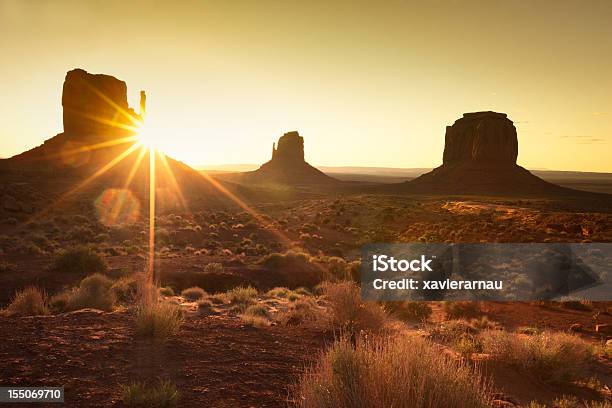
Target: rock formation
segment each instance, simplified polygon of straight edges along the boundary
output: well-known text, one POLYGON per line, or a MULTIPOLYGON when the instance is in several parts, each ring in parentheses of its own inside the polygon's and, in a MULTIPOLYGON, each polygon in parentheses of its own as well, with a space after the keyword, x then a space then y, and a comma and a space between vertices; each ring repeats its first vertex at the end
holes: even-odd
POLYGON ((443 165, 450 165, 463 162, 471 162, 504 166, 515 166, 518 153, 518 146, 517 133, 512 121, 508 119, 506 114, 488 111, 484 112, 466 113, 451 126, 446 126, 445 145, 443 156, 443 165))
POLYGON ((466 113, 451 126, 446 128, 443 164, 432 171, 402 185, 401 190, 418 193, 505 195, 530 195, 575 194, 580 192, 548 183, 516 164, 518 153, 518 144, 516 128, 506 114, 487 111, 483 112, 466 113))
POLYGON ((251 172, 244 173, 240 178, 249 182, 264 183, 277 183, 293 185, 310 184, 316 184, 336 182, 337 180, 329 176, 307 163, 304 158, 304 138, 296 131, 286 133, 280 137, 276 145, 273 145, 271 160, 262 165, 258 170, 251 172))
POLYGON ((64 81, 62 99, 64 133, 84 137, 94 136, 108 138, 124 136, 130 132, 124 126, 134 126, 136 121, 140 120, 140 116, 128 106, 126 83, 112 76, 100 74, 91 74, 81 69, 75 69, 68 72, 64 81))

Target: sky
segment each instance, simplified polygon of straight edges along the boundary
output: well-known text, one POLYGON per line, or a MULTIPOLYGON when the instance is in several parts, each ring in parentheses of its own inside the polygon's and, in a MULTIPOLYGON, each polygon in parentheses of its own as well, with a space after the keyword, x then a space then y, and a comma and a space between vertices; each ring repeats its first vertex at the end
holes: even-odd
POLYGON ((486 110, 505 112, 518 129, 520 164, 528 168, 612 172, 612 2, 608 0, 412 1, 321 1, 217 0, 156 2, 0 0, 0 157, 8 157, 31 148, 62 131, 61 90, 66 71, 79 67, 93 73, 107 73, 127 82, 130 103, 137 111, 139 90, 147 91, 147 126, 155 130, 160 150, 188 164, 202 166, 229 163, 263 163, 270 158, 272 145, 284 132, 298 130, 305 139, 306 160, 315 165, 421 168, 441 165, 445 128, 466 112, 486 110))

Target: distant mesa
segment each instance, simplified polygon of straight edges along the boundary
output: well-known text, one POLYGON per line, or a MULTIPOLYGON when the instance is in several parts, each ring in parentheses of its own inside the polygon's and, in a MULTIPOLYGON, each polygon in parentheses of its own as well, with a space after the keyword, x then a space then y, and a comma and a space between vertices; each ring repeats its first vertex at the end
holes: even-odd
MULTIPOLYGON (((447 126, 446 131, 442 165, 415 179, 398 185, 400 189, 407 192, 441 194, 461 194, 504 195, 514 196, 521 195, 571 195, 582 194, 582 192, 548 183, 517 164, 518 148, 517 131, 512 121, 503 113, 486 111, 480 112, 466 113, 451 126, 447 126)), ((397 185, 384 187, 398 189, 397 185)))
POLYGON ((272 158, 255 171, 243 173, 240 177, 242 180, 262 184, 274 183, 292 185, 317 184, 323 184, 339 182, 306 162, 304 156, 304 138, 296 131, 292 131, 284 134, 272 148, 272 158))

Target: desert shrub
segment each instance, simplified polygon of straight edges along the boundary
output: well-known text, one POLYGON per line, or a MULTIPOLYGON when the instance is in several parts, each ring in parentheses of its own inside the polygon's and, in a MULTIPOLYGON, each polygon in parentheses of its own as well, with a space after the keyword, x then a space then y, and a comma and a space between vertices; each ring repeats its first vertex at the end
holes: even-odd
POLYGON ((401 320, 408 321, 420 321, 427 320, 432 313, 432 309, 426 302, 412 301, 405 301, 403 302, 386 302, 384 305, 385 310, 389 313, 401 320))
POLYGON ((468 335, 473 336, 477 334, 477 330, 464 320, 450 320, 431 327, 429 331, 432 339, 451 345, 456 343, 460 339, 468 335))
POLYGON ((159 293, 164 296, 174 296, 175 292, 174 291, 171 287, 166 286, 159 289, 159 293))
POLYGON ((487 316, 483 316, 481 317, 476 319, 472 319, 470 320, 470 324, 475 328, 479 330, 495 329, 498 326, 494 321, 490 320, 487 316))
POLYGON ((387 320, 387 316, 383 309, 377 304, 373 303, 365 303, 361 301, 359 290, 356 284, 352 282, 340 282, 338 283, 329 283, 325 285, 325 294, 329 302, 334 325, 342 330, 379 332, 384 329, 387 320))
POLYGON ((468 301, 457 301, 455 302, 444 302, 444 310, 448 318, 453 319, 462 318, 466 318, 475 317, 482 313, 478 302, 468 301))
POLYGON ((270 326, 270 321, 267 319, 263 317, 254 315, 244 314, 240 314, 239 316, 247 326, 252 327, 260 328, 270 326))
POLYGON ((573 396, 567 396, 565 395, 560 398, 556 398, 553 402, 553 406, 556 408, 582 408, 582 404, 580 404, 577 398, 573 396))
POLYGON ((246 304, 252 303, 254 299, 258 294, 258 290, 250 286, 240 286, 229 290, 226 294, 227 298, 229 299, 231 303, 246 304))
POLYGON ((523 326, 519 326, 515 331, 516 333, 528 335, 533 335, 541 333, 541 330, 535 327, 523 326))
POLYGON ((268 317, 269 316, 268 309, 264 306, 260 304, 255 304, 257 305, 252 305, 246 308, 244 314, 249 315, 264 317, 268 317))
POLYGON ((536 401, 531 401, 527 407, 528 408, 547 408, 547 406, 546 404, 542 404, 536 401))
POLYGON ((322 354, 315 365, 307 369, 301 377, 295 393, 295 401, 298 406, 305 408, 395 407, 422 408, 436 407, 457 408, 469 407, 482 408, 489 407, 488 390, 481 375, 467 365, 452 359, 440 352, 423 338, 408 336, 399 336, 390 338, 376 337, 370 340, 359 341, 354 348, 352 342, 343 339, 337 342, 326 352, 322 354))
POLYGON ((290 305, 288 309, 278 314, 277 319, 280 324, 287 326, 295 326, 307 323, 314 323, 323 322, 326 316, 322 308, 318 306, 314 300, 310 298, 301 298, 290 305))
POLYGON ((116 300, 115 295, 111 289, 113 281, 104 275, 97 273, 84 278, 80 283, 76 291, 72 292, 67 307, 68 310, 78 310, 86 308, 92 308, 107 311, 112 310, 116 300))
POLYGON ((54 260, 51 267, 51 270, 58 273, 73 274, 79 276, 85 276, 94 273, 103 273, 107 271, 107 267, 106 263, 102 257, 91 249, 86 247, 81 247, 61 252, 54 260))
POLYGON ((115 297, 117 301, 123 304, 130 304, 134 302, 137 296, 138 285, 136 279, 130 276, 131 277, 124 277, 120 278, 111 285, 111 290, 115 297))
POLYGON ((312 296, 312 292, 308 289, 303 287, 299 287, 293 291, 296 294, 303 296, 312 296))
POLYGON ((67 311, 69 303, 75 289, 71 290, 67 290, 56 294, 50 297, 48 302, 49 308, 52 313, 62 313, 67 311))
POLYGON ((223 273, 224 271, 223 265, 220 263, 208 263, 204 268, 204 272, 207 273, 223 273))
POLYGON ((528 336, 499 331, 488 330, 481 333, 479 338, 485 352, 491 355, 493 359, 508 363, 527 372, 532 373, 539 377, 542 381, 549 382, 570 381, 579 378, 593 354, 593 347, 587 342, 576 336, 560 332, 544 332, 528 336))
POLYGON ((207 294, 204 290, 199 287, 192 287, 190 288, 184 289, 181 293, 182 296, 189 300, 194 301, 202 298, 206 296, 207 294))
POLYGON ((123 387, 123 403, 129 407, 154 408, 168 408, 177 406, 179 397, 179 393, 175 385, 168 381, 160 381, 156 386, 149 386, 144 383, 135 382, 130 385, 123 387))
POLYGON ((136 331, 138 335, 163 340, 177 333, 184 319, 183 313, 179 305, 174 304, 167 302, 156 302, 149 304, 145 304, 138 309, 136 315, 136 331))
POLYGON ((290 302, 294 302, 300 298, 300 296, 295 293, 291 293, 287 298, 290 302))
POLYGON ((291 292, 292 291, 287 288, 281 287, 277 287, 270 290, 265 295, 269 297, 286 298, 291 292))
POLYGON ((568 309, 582 311, 591 311, 592 309, 592 302, 584 300, 563 300, 559 303, 561 307, 568 309))
POLYGON ((264 257, 259 263, 263 266, 269 269, 268 273, 278 286, 284 286, 289 288, 306 287, 312 287, 320 283, 328 277, 328 272, 308 254, 291 250, 284 253, 273 253, 264 257))
POLYGON ((17 292, 10 303, 7 308, 8 313, 12 315, 25 316, 29 316, 46 315, 50 313, 47 305, 46 294, 41 289, 34 287, 29 287, 17 292))

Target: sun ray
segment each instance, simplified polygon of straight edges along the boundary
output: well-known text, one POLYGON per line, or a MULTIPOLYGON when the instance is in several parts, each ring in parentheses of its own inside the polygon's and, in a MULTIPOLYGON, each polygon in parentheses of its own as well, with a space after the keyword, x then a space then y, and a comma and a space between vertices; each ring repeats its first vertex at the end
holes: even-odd
POLYGON ((154 149, 149 149, 149 249, 147 279, 149 284, 152 284, 157 278, 155 274, 155 216, 156 210, 155 206, 156 194, 156 180, 155 175, 156 171, 155 166, 156 159, 155 158, 156 154, 154 149))
MULTIPOLYGON (((261 225, 266 228, 270 228, 270 223, 265 220, 260 214, 237 196, 230 191, 224 186, 205 172, 198 173, 209 182, 218 190, 225 195, 250 215, 261 225)), ((293 245, 293 241, 280 231, 272 226, 270 231, 286 244, 293 245)))
POLYGON ((132 145, 105 165, 100 168, 94 173, 81 182, 73 188, 65 193, 52 203, 28 219, 24 224, 24 225, 37 219, 62 203, 85 187, 90 183, 105 173, 121 161, 139 147, 136 143, 132 145))
POLYGON ((176 191, 179 197, 179 200, 184 210, 188 210, 188 206, 187 202, 177 181, 173 171, 170 166, 164 153, 162 152, 158 152, 159 157, 162 164, 166 172, 166 174, 170 179, 172 186, 176 191))
POLYGON ((133 165, 124 184, 124 189, 127 189, 130 185, 144 157, 147 152, 148 149, 143 146, 142 146, 138 156, 133 165))

